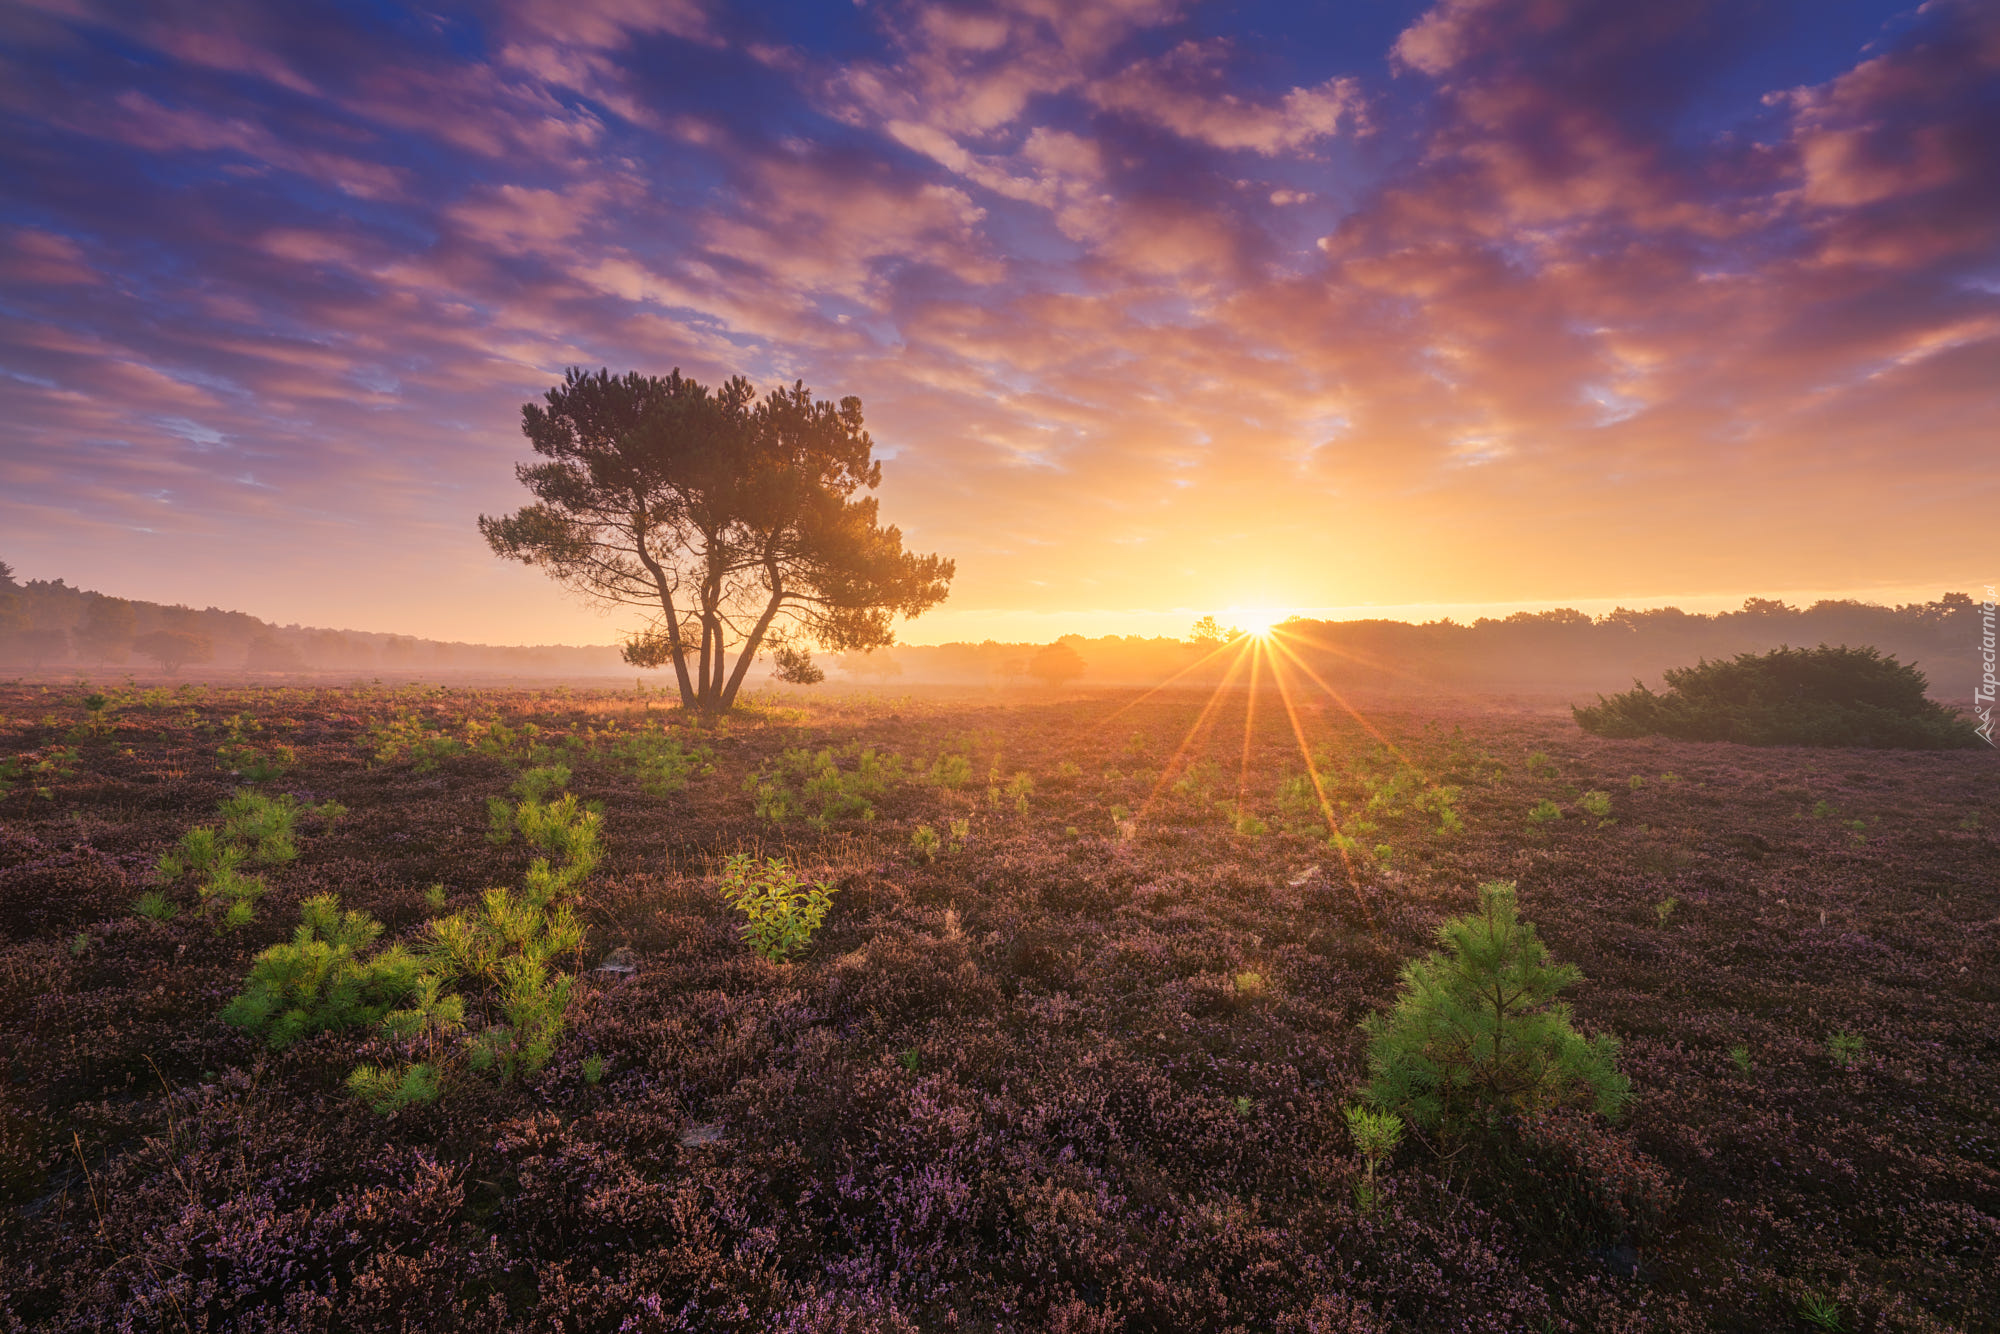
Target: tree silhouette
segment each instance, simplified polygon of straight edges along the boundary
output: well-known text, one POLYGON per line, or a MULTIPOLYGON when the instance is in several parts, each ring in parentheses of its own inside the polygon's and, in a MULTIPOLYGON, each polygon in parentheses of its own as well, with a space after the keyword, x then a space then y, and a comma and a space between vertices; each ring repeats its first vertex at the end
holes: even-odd
POLYGON ((207 662, 213 658, 213 645, 207 636, 184 631, 160 630, 136 637, 132 642, 133 649, 145 656, 152 658, 168 673, 176 673, 184 664, 207 662))
POLYGON ((862 650, 893 644, 892 616, 916 616, 944 599, 955 567, 949 559, 906 553, 897 527, 879 525, 872 491, 881 478, 857 398, 816 401, 802 383, 757 399, 748 380, 735 376, 713 391, 676 371, 665 377, 591 375, 572 367, 563 383, 523 409, 523 430, 542 461, 517 466, 517 476, 537 500, 508 517, 480 517, 479 528, 497 555, 541 567, 557 581, 602 602, 646 608, 651 623, 625 645, 626 660, 638 666, 673 665, 684 706, 714 713, 731 707, 750 664, 767 645, 788 650, 780 665, 787 680, 811 679, 809 649, 862 650))
POLYGON ((1058 687, 1081 676, 1086 668, 1085 662, 1073 645, 1065 640, 1059 640, 1040 649, 1029 661, 1027 666, 1028 674, 1049 687, 1058 687))

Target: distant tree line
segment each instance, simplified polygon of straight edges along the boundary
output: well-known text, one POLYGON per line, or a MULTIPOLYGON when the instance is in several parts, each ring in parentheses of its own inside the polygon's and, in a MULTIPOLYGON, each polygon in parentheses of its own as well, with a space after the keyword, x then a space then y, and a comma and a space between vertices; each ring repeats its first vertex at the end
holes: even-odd
POLYGON ((67 585, 62 579, 18 581, 8 564, 0 561, 0 666, 13 671, 125 669, 177 673, 196 666, 227 673, 352 673, 489 672, 537 676, 630 674, 613 646, 493 646, 443 642, 389 634, 275 625, 245 613, 123 599, 67 585))

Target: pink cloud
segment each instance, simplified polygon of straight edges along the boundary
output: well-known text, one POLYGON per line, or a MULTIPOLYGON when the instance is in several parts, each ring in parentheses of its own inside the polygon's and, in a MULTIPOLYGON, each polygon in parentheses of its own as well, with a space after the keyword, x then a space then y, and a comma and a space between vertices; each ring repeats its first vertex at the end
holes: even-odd
POLYGON ((1221 64, 1227 53, 1226 42, 1184 42, 1161 57, 1138 61, 1088 85, 1086 95, 1093 104, 1156 124, 1190 140, 1227 150, 1248 150, 1267 156, 1296 152, 1361 122, 1364 104, 1357 79, 1337 76, 1314 86, 1290 89, 1273 103, 1259 104, 1219 88, 1221 64))

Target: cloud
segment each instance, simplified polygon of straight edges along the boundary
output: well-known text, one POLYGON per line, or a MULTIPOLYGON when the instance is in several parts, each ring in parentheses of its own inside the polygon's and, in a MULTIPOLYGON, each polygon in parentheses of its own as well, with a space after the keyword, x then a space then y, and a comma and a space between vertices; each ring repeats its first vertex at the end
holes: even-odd
POLYGON ((1248 150, 1268 157, 1304 149, 1358 123, 1365 105, 1357 79, 1337 76, 1312 87, 1293 88, 1271 103, 1259 103, 1218 87, 1229 48, 1225 41, 1204 42, 1184 42, 1162 56, 1136 61, 1089 85, 1086 95, 1095 106, 1142 119, 1193 141, 1226 150, 1248 150))

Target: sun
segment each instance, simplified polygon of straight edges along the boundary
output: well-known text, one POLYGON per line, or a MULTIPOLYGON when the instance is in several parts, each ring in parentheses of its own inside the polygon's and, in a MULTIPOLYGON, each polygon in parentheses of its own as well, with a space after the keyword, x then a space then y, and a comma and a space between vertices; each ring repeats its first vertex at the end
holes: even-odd
POLYGON ((1277 625, 1287 619, 1291 614, 1281 609, 1269 608, 1246 608, 1238 611, 1234 619, 1240 622, 1244 633, 1260 639, 1269 637, 1277 625))

